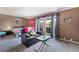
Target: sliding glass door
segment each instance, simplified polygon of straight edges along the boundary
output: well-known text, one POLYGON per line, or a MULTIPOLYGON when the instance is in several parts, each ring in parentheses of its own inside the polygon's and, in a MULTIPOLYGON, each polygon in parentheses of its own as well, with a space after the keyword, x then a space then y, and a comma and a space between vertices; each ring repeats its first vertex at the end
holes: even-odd
POLYGON ((51 18, 44 18, 40 19, 40 31, 44 32, 45 34, 50 35, 51 33, 51 18))

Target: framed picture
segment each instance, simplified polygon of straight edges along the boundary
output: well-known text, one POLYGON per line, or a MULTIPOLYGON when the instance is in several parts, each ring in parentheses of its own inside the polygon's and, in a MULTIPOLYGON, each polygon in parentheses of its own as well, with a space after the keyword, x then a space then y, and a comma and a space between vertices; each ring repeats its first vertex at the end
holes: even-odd
POLYGON ((72 17, 65 17, 64 20, 66 22, 71 22, 72 21, 72 17))

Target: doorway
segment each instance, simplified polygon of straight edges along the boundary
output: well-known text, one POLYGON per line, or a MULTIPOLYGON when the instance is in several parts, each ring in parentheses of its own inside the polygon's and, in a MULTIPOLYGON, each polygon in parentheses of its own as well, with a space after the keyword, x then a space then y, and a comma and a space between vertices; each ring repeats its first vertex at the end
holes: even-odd
POLYGON ((53 19, 49 18, 45 17, 47 18, 41 18, 39 22, 40 22, 40 31, 44 32, 46 35, 51 35, 51 20, 53 19))

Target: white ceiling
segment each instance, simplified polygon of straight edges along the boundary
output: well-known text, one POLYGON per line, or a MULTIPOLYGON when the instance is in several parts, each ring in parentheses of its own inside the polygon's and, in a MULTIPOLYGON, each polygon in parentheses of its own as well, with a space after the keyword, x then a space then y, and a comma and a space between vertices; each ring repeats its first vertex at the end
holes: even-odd
POLYGON ((0 7, 0 14, 5 14, 14 16, 23 17, 32 16, 36 16, 49 12, 54 12, 59 11, 65 9, 72 8, 70 7, 0 7))

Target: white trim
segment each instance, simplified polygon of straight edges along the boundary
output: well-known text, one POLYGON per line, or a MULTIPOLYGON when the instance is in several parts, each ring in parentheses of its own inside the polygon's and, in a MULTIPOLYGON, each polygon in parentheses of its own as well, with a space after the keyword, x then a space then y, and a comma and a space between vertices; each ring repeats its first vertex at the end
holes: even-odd
POLYGON ((71 7, 69 8, 65 8, 58 11, 58 12, 61 11, 72 9, 77 7, 71 7))
POLYGON ((70 41, 72 40, 68 40, 60 38, 59 39, 61 40, 73 43, 79 44, 79 42, 73 41, 74 40, 70 41))

